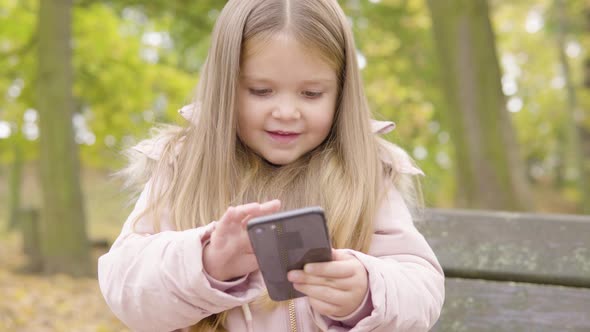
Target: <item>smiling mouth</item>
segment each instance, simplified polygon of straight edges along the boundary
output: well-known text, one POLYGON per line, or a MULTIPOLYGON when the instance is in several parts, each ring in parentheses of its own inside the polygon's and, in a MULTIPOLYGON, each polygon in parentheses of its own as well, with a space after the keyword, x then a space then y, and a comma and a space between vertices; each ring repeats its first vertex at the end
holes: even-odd
POLYGON ((298 135, 300 134, 295 132, 279 131, 266 131, 270 134, 284 136, 289 136, 298 135))
POLYGON ((300 133, 295 132, 279 131, 266 131, 273 140, 278 142, 281 143, 288 143, 293 141, 299 137, 300 133))

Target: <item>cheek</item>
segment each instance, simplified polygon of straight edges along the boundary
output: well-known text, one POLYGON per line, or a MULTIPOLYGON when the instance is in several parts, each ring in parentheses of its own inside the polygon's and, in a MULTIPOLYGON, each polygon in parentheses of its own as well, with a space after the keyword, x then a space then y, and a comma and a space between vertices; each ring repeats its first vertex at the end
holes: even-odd
POLYGON ((260 116, 257 111, 256 113, 256 108, 251 105, 245 105, 239 108, 238 113, 238 130, 246 130, 249 128, 260 126, 261 121, 260 116))
POLYGON ((244 92, 239 95, 237 103, 239 118, 248 119, 252 119, 256 117, 259 112, 256 110, 260 110, 262 106, 258 100, 252 96, 248 92, 244 92))
POLYGON ((320 132, 322 132, 322 134, 327 136, 332 126, 334 120, 335 112, 335 102, 329 101, 324 104, 321 109, 316 114, 313 120, 314 127, 320 132))
POLYGON ((237 105, 238 111, 237 109, 238 121, 238 134, 249 126, 249 123, 252 122, 252 114, 251 114, 253 107, 248 97, 245 93, 241 93, 238 98, 237 105))
POLYGON ((243 141, 244 141, 244 137, 243 134, 245 133, 245 129, 248 127, 247 118, 245 111, 245 110, 242 104, 238 104, 237 119, 237 124, 236 133, 239 139, 243 141))

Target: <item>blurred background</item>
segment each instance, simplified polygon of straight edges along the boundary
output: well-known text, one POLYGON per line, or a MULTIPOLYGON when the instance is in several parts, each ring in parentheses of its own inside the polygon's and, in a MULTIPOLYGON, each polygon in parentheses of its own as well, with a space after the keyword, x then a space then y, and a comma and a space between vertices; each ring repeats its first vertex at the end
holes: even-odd
MULTIPOLYGON (((158 123, 184 123, 176 111, 191 100, 209 44, 211 28, 225 1, 219 0, 0 0, 0 313, 0 330, 38 330, 117 331, 123 328, 104 305, 94 278, 70 278, 95 274, 96 259, 116 237, 131 208, 129 193, 122 191, 122 182, 111 176, 125 161, 120 151, 147 137, 151 127, 158 123), (21 251, 22 246, 39 257, 27 260, 21 251), (50 273, 40 278, 22 271, 50 273)), ((458 0, 340 0, 354 30, 368 99, 376 118, 396 121, 397 129, 385 137, 405 148, 427 175, 423 181, 427 207, 522 211, 545 213, 590 214, 590 2, 584 0, 476 0, 469 2, 458 0)))

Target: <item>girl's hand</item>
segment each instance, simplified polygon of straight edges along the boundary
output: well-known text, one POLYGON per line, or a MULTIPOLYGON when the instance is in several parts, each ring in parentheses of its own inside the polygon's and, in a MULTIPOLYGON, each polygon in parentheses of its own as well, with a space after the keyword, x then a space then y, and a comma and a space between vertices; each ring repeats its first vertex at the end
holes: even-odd
POLYGON ((249 240, 246 229, 247 223, 251 218, 265 215, 277 212, 280 208, 280 200, 274 200, 263 203, 252 203, 228 208, 217 224, 214 231, 211 235, 210 242, 203 250, 203 265, 205 270, 212 277, 218 280, 225 281, 243 276, 258 269, 258 265, 249 240))
POLYGON ((288 277, 289 281, 293 282, 295 289, 307 295, 310 305, 322 315, 336 317, 343 317, 348 315, 355 311, 362 303, 368 288, 368 282, 367 271, 361 262, 350 254, 335 250, 332 250, 333 261, 322 263, 310 263, 305 265, 304 270, 294 270, 289 272, 288 277))

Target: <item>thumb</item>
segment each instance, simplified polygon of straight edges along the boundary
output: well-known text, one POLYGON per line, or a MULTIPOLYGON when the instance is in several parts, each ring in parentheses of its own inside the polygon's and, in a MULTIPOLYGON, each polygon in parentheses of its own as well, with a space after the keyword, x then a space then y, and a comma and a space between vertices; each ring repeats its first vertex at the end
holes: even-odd
POLYGON ((340 261, 345 260, 354 259, 354 256, 349 253, 345 250, 341 249, 336 249, 332 248, 332 259, 335 261, 340 261))

